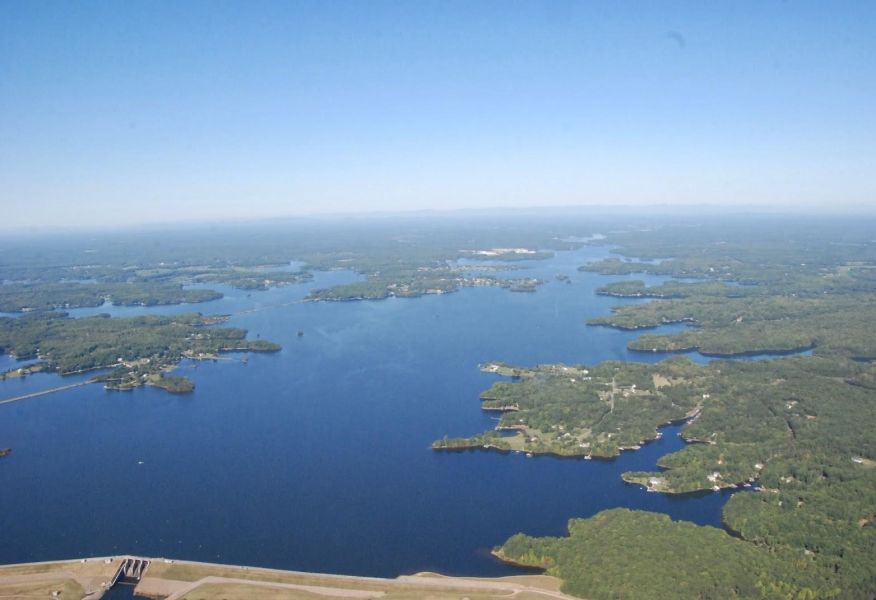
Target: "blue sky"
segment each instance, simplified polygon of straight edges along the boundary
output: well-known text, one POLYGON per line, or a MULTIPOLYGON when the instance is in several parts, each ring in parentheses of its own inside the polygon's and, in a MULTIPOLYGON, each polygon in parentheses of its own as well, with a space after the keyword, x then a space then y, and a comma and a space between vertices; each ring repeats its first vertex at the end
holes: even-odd
POLYGON ((362 2, 37 2, 8 0, 0 4, 0 201, 5 229, 38 225, 122 224, 206 218, 252 218, 310 213, 571 205, 716 204, 858 211, 876 207, 876 2, 362 2))

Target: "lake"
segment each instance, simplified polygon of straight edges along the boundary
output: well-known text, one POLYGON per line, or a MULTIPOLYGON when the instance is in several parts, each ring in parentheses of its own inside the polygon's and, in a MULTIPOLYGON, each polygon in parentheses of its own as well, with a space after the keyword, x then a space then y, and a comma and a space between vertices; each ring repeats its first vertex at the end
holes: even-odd
MULTIPOLYGON (((429 446, 437 437, 469 435, 494 427, 494 415, 480 411, 478 397, 497 377, 478 371, 479 363, 496 360, 522 365, 551 362, 591 364, 608 359, 656 361, 662 356, 627 351, 626 343, 638 334, 585 326, 585 321, 627 301, 594 295, 596 287, 625 278, 576 271, 577 265, 608 255, 605 247, 588 247, 547 260, 514 264, 522 270, 500 276, 535 276, 547 281, 534 293, 514 293, 498 288, 473 288, 447 295, 365 302, 295 303, 313 289, 356 279, 348 272, 318 272, 312 282, 260 292, 246 292, 217 285, 226 297, 199 305, 156 307, 106 307, 70 311, 78 317, 104 311, 120 316, 197 311, 233 314, 229 324, 284 345, 280 354, 250 355, 247 363, 237 360, 181 364, 177 371, 196 382, 194 394, 179 396, 151 388, 109 393, 96 384, 0 407, 0 446, 14 449, 0 464, 0 562, 8 563, 124 553, 357 575, 388 576, 431 570, 454 575, 501 575, 520 571, 494 561, 488 551, 519 530, 532 535, 563 535, 567 520, 618 506, 662 512, 697 523, 720 526, 720 514, 729 492, 671 498, 622 483, 622 471, 652 469, 659 456, 683 447, 676 426, 665 428, 663 438, 611 461, 589 461, 480 452, 436 453, 429 446), (570 276, 571 285, 555 279, 558 273, 570 276)), ((0 399, 77 380, 42 374, 0 383, 0 399)), ((4 356, 2 369, 15 364, 4 356)), ((651 284, 665 278, 644 277, 651 284)))

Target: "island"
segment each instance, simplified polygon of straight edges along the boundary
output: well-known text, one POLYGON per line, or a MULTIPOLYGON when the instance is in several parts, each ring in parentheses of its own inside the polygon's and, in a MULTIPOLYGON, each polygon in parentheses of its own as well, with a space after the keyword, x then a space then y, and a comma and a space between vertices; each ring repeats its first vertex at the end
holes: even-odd
POLYGON ((49 283, 10 283, 0 286, 0 312, 27 312, 60 309, 64 310, 87 307, 98 307, 107 302, 117 305, 128 306, 153 306, 174 304, 207 302, 221 298, 224 294, 208 289, 186 289, 180 284, 153 284, 141 282, 107 283, 53 282, 49 283))
POLYGON ((492 276, 467 276, 457 269, 448 267, 439 267, 433 268, 421 267, 412 272, 407 273, 396 270, 388 274, 383 272, 369 275, 367 280, 313 291, 308 295, 307 300, 338 301, 379 300, 393 297, 410 298, 433 294, 441 294, 455 292, 464 287, 498 287, 508 289, 513 292, 535 292, 537 286, 544 282, 534 278, 504 278, 492 276))
POLYGON ((193 391, 193 384, 186 377, 166 375, 184 358, 214 357, 220 353, 237 352, 275 352, 281 349, 279 345, 265 340, 248 340, 246 330, 216 326, 227 320, 227 316, 205 316, 197 312, 171 316, 147 316, 128 318, 112 318, 108 315, 74 319, 58 312, 29 313, 18 318, 0 317, 0 350, 21 359, 37 358, 39 362, 14 371, 20 375, 40 371, 56 372, 62 375, 104 370, 93 380, 103 382, 108 390, 124 390, 148 384, 177 394, 193 391))

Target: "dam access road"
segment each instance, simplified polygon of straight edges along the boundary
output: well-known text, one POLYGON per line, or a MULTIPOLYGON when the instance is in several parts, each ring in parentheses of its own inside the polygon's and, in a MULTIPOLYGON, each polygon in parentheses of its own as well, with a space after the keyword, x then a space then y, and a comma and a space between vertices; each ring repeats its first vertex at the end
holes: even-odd
POLYGON ((560 581, 553 577, 542 575, 527 575, 492 578, 470 578, 448 577, 433 573, 423 573, 391 579, 310 573, 125 555, 118 556, 0 566, 0 598, 41 597, 79 600, 103 598, 125 566, 134 563, 149 565, 142 571, 134 591, 135 595, 168 600, 212 600, 220 598, 231 600, 257 597, 275 600, 292 600, 330 598, 356 599, 375 598, 412 598, 488 600, 501 598, 521 600, 575 600, 559 591, 560 581))

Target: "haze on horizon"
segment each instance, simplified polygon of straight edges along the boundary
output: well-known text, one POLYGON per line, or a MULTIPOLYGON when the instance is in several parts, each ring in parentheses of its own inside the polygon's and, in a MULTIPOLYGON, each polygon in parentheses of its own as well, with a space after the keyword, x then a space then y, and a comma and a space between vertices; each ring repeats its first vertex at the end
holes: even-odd
POLYGON ((600 205, 719 205, 851 212, 872 211, 876 201, 876 4, 849 2, 630 3, 527 2, 209 2, 16 2, 0 3, 0 204, 4 213, 0 229, 107 226, 209 219, 251 219, 309 214, 477 208, 600 205))

